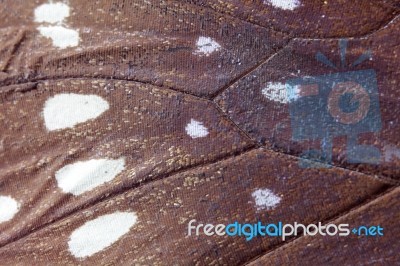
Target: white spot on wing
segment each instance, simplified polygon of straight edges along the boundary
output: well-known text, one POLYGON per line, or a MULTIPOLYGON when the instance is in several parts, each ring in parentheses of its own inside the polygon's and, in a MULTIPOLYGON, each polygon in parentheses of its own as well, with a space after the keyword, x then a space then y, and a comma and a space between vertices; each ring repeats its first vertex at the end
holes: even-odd
POLYGON ((44 107, 43 113, 45 124, 48 130, 55 130, 67 128, 75 126, 75 125, 95 118, 99 116, 104 112, 109 109, 109 103, 99 96, 95 95, 88 95, 74 94, 70 94, 59 94, 47 100, 44 107))
POLYGON ((257 210, 267 209, 271 209, 275 207, 280 203, 281 199, 280 197, 274 194, 271 190, 267 189, 257 189, 252 193, 252 197, 254 198, 257 210))
POLYGON ((11 220, 18 211, 19 209, 19 205, 17 201, 11 197, 7 196, 0 196, 0 223, 5 222, 11 220))
POLYGON ((125 162, 124 157, 116 160, 106 159, 94 159, 86 161, 73 163, 65 166, 56 172, 55 176, 58 186, 66 193, 71 193, 76 196, 93 189, 113 179, 125 169, 125 162))
POLYGON ((211 38, 209 37, 205 37, 201 36, 197 41, 196 46, 197 46, 197 50, 194 52, 197 54, 204 55, 208 56, 214 52, 220 49, 221 47, 218 43, 211 38))
POLYGON ((207 128, 200 122, 193 119, 191 119, 190 123, 187 124, 185 128, 187 134, 193 138, 198 138, 207 136, 208 134, 209 133, 207 128))
POLYGON ((64 21, 70 14, 70 10, 69 6, 64 3, 47 3, 49 4, 44 4, 37 7, 34 12, 35 17, 34 21, 41 24, 37 28, 41 35, 51 39, 53 46, 63 49, 69 47, 74 47, 78 45, 80 40, 79 34, 78 30, 72 29, 66 27, 64 21))
POLYGON ((116 212, 114 213, 105 215, 98 217, 95 219, 87 222, 72 233, 69 240, 68 245, 70 253, 77 258, 85 258, 105 249, 113 244, 117 241, 124 235, 128 233, 132 226, 136 224, 137 220, 137 215, 133 212, 116 212))
POLYGON ((298 93, 298 89, 295 88, 294 93, 293 95, 288 95, 286 87, 286 85, 282 83, 278 82, 268 82, 266 87, 262 89, 262 94, 268 99, 276 102, 283 103, 287 103, 290 101, 296 100, 299 96, 298 93))
POLYGON ((37 28, 42 36, 49 38, 53 41, 52 42, 53 46, 63 49, 69 47, 73 47, 78 45, 79 43, 79 34, 77 30, 69 29, 62 26, 41 26, 37 28))
POLYGON ((299 0, 264 0, 265 5, 266 4, 270 4, 275 7, 278 8, 286 10, 293 10, 301 5, 299 0))
POLYGON ((53 3, 43 4, 37 7, 34 12, 35 19, 34 20, 39 23, 43 22, 50 23, 61 23, 64 19, 68 17, 70 13, 70 9, 69 6, 64 3, 53 3))

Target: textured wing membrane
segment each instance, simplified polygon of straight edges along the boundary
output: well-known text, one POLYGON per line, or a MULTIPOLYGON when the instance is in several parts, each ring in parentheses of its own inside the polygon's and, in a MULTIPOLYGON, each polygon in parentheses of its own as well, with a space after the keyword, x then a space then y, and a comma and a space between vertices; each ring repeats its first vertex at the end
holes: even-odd
MULTIPOLYGON (((20 261, 21 265, 33 260, 40 265, 55 261, 74 264, 77 260, 69 243, 71 234, 87 222, 107 214, 118 212, 134 212, 137 216, 137 223, 114 244, 78 262, 83 265, 99 264, 135 264, 168 265, 178 261, 182 264, 240 264, 261 253, 269 250, 281 242, 280 237, 257 237, 248 242, 242 237, 195 235, 195 228, 188 237, 188 222, 195 218, 195 224, 208 224, 251 223, 258 221, 265 223, 309 223, 326 220, 364 201, 372 195, 384 190, 386 186, 376 179, 339 169, 326 170, 321 177, 319 170, 299 169, 296 160, 280 154, 260 149, 245 153, 237 157, 193 169, 119 194, 102 202, 79 211, 0 249, 0 254, 4 262, 20 261), (259 209, 253 196, 253 192, 268 189, 281 199, 279 204, 271 209, 259 209), (315 187, 326 188, 321 190, 315 187)), ((85 243, 90 246, 97 243, 85 243)))
POLYGON ((0 116, 2 148, 0 159, 2 194, 11 195, 22 203, 18 217, 11 223, 1 224, 3 233, 1 239, 2 244, 14 239, 82 207, 87 206, 107 196, 152 180, 164 177, 170 173, 214 160, 240 152, 252 145, 251 141, 220 114, 218 110, 208 101, 169 90, 163 90, 149 85, 132 82, 103 80, 68 79, 38 83, 34 90, 22 93, 16 92, 5 98, 0 108, 0 116), (190 132, 188 126, 192 120, 199 121, 208 132, 197 139, 190 136, 197 133, 196 127, 190 132), (104 107, 100 104, 108 104, 108 109, 100 109, 94 116, 72 126, 66 123, 104 107), (51 101, 60 97, 53 111, 51 101), (61 125, 63 128, 49 129, 48 125, 55 126, 61 125), (79 97, 84 97, 82 102, 79 97))
POLYGON ((14 32, 22 28, 25 32, 25 37, 18 51, 19 60, 14 62, 12 74, 37 79, 71 77, 111 77, 129 80, 135 80, 168 87, 202 96, 208 96, 229 85, 231 81, 240 76, 256 63, 267 58, 280 48, 286 44, 288 38, 283 34, 242 21, 226 17, 216 12, 180 2, 158 1, 122 1, 118 2, 102 1, 96 3, 81 1, 69 1, 70 15, 58 23, 35 22, 34 10, 41 5, 14 5, 24 18, 19 20, 13 17, 7 17, 0 26, 14 27, 14 32))
POLYGON ((400 154, 398 149, 400 141, 398 131, 400 126, 397 122, 400 109, 397 103, 399 96, 398 83, 399 71, 397 59, 400 53, 398 44, 400 19, 396 19, 390 25, 367 38, 350 39, 348 43, 345 57, 342 65, 339 46, 339 40, 313 40, 295 39, 279 53, 230 87, 214 100, 231 118, 237 125, 245 130, 253 139, 284 152, 299 155, 302 151, 312 148, 319 148, 323 145, 322 136, 309 135, 309 139, 299 141, 295 139, 293 123, 291 117, 298 118, 304 116, 300 107, 294 110, 301 110, 297 113, 290 113, 290 105, 300 104, 302 99, 313 97, 327 103, 321 105, 315 104, 302 111, 316 117, 321 115, 320 121, 310 119, 302 124, 302 131, 313 126, 317 132, 321 132, 330 125, 322 119, 331 117, 329 103, 325 100, 330 97, 328 93, 324 94, 320 84, 333 77, 339 82, 341 77, 348 81, 357 80, 365 87, 377 86, 371 94, 368 112, 375 109, 376 117, 367 118, 369 124, 378 124, 382 121, 380 126, 371 127, 367 130, 355 126, 348 129, 341 134, 337 133, 333 142, 333 163, 341 166, 359 170, 395 179, 399 178, 399 164, 400 154), (349 158, 347 141, 351 132, 357 133, 358 144, 371 145, 377 148, 381 154, 380 158, 375 165, 361 164, 351 164, 347 162, 349 158), (299 88, 295 96, 290 94, 288 89, 292 80, 309 80, 311 85, 299 88), (324 54, 334 67, 321 63, 317 58, 318 53, 324 54), (368 71, 375 74, 377 78, 365 75, 368 71), (316 83, 316 88, 309 87, 316 83))
MULTIPOLYGON (((0 28, 0 204, 8 207, 0 212, 0 264, 16 265, 81 264, 169 265, 173 264, 220 265, 240 265, 268 252, 257 263, 290 263, 301 257, 306 261, 314 258, 316 248, 308 248, 305 254, 297 243, 318 247, 328 258, 338 245, 359 243, 352 238, 326 243, 320 238, 302 238, 287 245, 290 257, 277 246, 286 245, 280 238, 259 237, 247 242, 244 237, 212 236, 188 236, 188 222, 193 219, 198 223, 284 223, 325 223, 352 210, 349 214, 334 221, 379 222, 396 234, 393 221, 384 218, 396 211, 397 189, 358 210, 353 209, 386 191, 398 179, 400 154, 398 94, 398 1, 316 1, 312 0, 264 1, 209 0, 161 1, 89 1, 71 0, 67 2, 29 1, 2 1, 0 28), (346 138, 338 137, 333 142, 333 167, 321 169, 305 169, 300 166, 298 157, 304 149, 320 147, 320 140, 300 142, 293 141, 289 106, 298 95, 287 93, 287 80, 309 76, 336 75, 344 63, 354 71, 375 70, 382 124, 381 130, 359 136, 358 143, 376 147, 382 156, 379 165, 351 164, 346 161, 346 138), (345 61, 338 38, 350 37, 345 61)), ((396 259, 392 252, 397 247, 377 246, 362 242, 363 251, 386 254, 390 261, 396 259)), ((318 94, 319 88, 312 85, 298 94, 306 97, 318 94)))

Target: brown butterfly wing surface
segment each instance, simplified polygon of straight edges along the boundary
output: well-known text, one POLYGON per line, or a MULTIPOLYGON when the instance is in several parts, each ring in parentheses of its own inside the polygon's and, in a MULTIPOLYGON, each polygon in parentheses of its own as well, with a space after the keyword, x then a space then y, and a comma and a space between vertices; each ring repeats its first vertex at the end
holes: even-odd
POLYGON ((83 1, 7 1, 0 2, 0 215, 0 265, 218 265, 311 263, 362 264, 372 261, 392 263, 398 261, 398 225, 400 157, 398 69, 400 9, 398 1, 316 1, 312 0, 270 1, 207 0, 83 1), (301 152, 324 145, 320 139, 300 141, 293 138, 291 103, 288 99, 286 84, 292 80, 373 69, 379 106, 380 129, 357 136, 357 144, 373 146, 380 154, 379 163, 349 162, 346 135, 333 138, 332 161, 325 167, 302 167, 301 152), (255 237, 249 240, 242 236, 196 234, 187 228, 192 220, 194 225, 242 223, 345 223, 361 225, 381 224, 389 234, 370 242, 352 235, 346 238, 305 237, 300 234, 284 240, 279 237, 255 237), (346 43, 345 65, 351 69, 341 68, 341 46, 345 37, 346 43), (316 59, 318 53, 325 55, 333 68, 316 59))

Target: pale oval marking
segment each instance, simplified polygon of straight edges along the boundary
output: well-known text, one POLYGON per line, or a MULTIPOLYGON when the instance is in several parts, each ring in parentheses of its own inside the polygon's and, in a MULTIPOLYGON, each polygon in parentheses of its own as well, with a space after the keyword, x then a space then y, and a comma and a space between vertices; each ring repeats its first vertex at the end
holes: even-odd
POLYGON ((186 132, 190 137, 195 138, 199 138, 207 136, 209 133, 207 128, 200 122, 196 120, 192 119, 191 119, 190 123, 187 124, 185 128, 186 132))
POLYGON ((66 193, 70 193, 77 196, 93 189, 103 184, 112 180, 125 169, 125 158, 121 158, 116 160, 108 159, 94 159, 86 161, 82 161, 67 165, 57 171, 55 175, 58 187, 62 189, 66 193))
POLYGON ((277 8, 279 8, 285 10, 293 10, 299 7, 301 4, 299 0, 264 0, 265 5, 266 4, 269 4, 277 8))
POLYGON ((274 208, 280 203, 281 199, 282 198, 275 194, 270 190, 268 189, 257 189, 251 194, 254 199, 257 210, 267 209, 271 209, 274 208))
POLYGON ((51 3, 43 4, 37 7, 34 11, 34 21, 40 23, 44 22, 47 23, 61 23, 66 18, 70 15, 70 10, 69 6, 64 3, 59 2, 57 3, 51 3))
POLYGON ((61 26, 39 26, 38 29, 41 35, 52 40, 52 45, 59 48, 63 49, 69 47, 73 47, 78 46, 80 40, 79 33, 77 30, 71 29, 61 26))
POLYGON ((130 230, 137 222, 137 215, 133 212, 116 212, 109 214, 103 215, 85 223, 85 224, 73 231, 69 239, 68 244, 69 250, 72 255, 77 258, 84 258, 104 250, 119 240, 123 235, 127 234, 130 230))
POLYGON ((205 37, 201 36, 202 37, 199 37, 196 43, 197 49, 195 52, 195 54, 204 55, 208 56, 214 52, 219 50, 221 47, 216 41, 209 37, 205 37))
POLYGON ((72 94, 59 94, 47 100, 44 107, 43 113, 45 124, 48 130, 56 130, 74 127, 76 125, 98 117, 104 112, 110 108, 108 102, 101 97, 96 95, 83 95, 70 93, 72 94))
POLYGON ((19 204, 16 200, 9 196, 0 196, 0 223, 10 221, 15 215, 19 210, 19 204))
POLYGON ((268 82, 266 86, 261 91, 263 95, 263 96, 272 101, 286 104, 286 103, 297 100, 299 97, 299 91, 297 87, 295 87, 293 91, 293 95, 288 95, 287 89, 285 84, 280 82, 268 82))

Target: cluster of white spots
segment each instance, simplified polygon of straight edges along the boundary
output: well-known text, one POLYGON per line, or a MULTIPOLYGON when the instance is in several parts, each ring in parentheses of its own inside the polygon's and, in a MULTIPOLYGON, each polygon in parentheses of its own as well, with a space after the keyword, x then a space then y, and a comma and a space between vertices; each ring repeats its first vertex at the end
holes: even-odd
POLYGON ((216 41, 209 37, 205 37, 201 36, 202 37, 199 37, 196 43, 197 49, 195 52, 195 54, 205 55, 208 56, 214 52, 219 50, 221 47, 216 41))
POLYGON ((400 148, 396 146, 392 145, 385 145, 384 150, 384 158, 385 162, 390 162, 396 159, 400 160, 400 148))
POLYGON ((73 47, 78 45, 80 40, 78 30, 70 29, 64 26, 64 21, 70 14, 70 9, 68 5, 64 3, 46 3, 48 4, 43 4, 37 7, 34 12, 34 21, 42 24, 37 28, 41 35, 48 38, 52 39, 53 46, 63 49, 69 47, 73 47))
POLYGON ((110 159, 93 159, 86 161, 73 163, 65 166, 56 172, 55 177, 57 181, 57 185, 66 193, 71 193, 76 196, 93 189, 113 179, 125 169, 125 159, 123 158, 114 160, 110 159))
POLYGON ((287 103, 288 101, 287 93, 285 84, 278 82, 268 82, 267 86, 266 87, 262 89, 262 93, 267 99, 278 102, 283 103, 287 103))
POLYGON ((64 93, 63 94, 59 94, 47 100, 44 107, 43 113, 45 124, 48 130, 55 130, 73 127, 78 124, 97 117, 110 108, 108 102, 99 96, 95 95, 68 94, 64 93))
POLYGON ((275 207, 280 203, 281 199, 282 198, 274 194, 271 190, 267 189, 257 189, 252 193, 252 197, 254 198, 257 210, 267 209, 271 209, 275 207))
POLYGON ((124 235, 128 233, 132 226, 134 226, 137 222, 137 215, 133 212, 117 212, 101 216, 93 220, 87 222, 72 233, 68 244, 70 253, 77 258, 85 258, 105 249, 113 244, 117 241, 124 235))
POLYGON ((207 128, 200 122, 196 120, 192 119, 191 119, 190 123, 187 124, 185 128, 186 132, 190 137, 194 138, 198 138, 207 136, 209 133, 207 128))
POLYGON ((79 33, 75 30, 66 28, 62 26, 42 26, 38 27, 39 32, 45 37, 50 38, 51 38, 54 46, 58 47, 63 49, 64 48, 77 46, 79 43, 79 33))
POLYGON ((18 211, 19 209, 19 204, 16 200, 9 196, 0 196, 0 223, 8 221, 12 219, 18 211))
POLYGON ((299 98, 299 90, 295 88, 294 89, 292 94, 291 92, 289 96, 287 90, 287 89, 285 84, 278 82, 268 82, 265 88, 262 89, 262 94, 268 99, 276 102, 283 103, 288 103, 289 101, 293 101, 299 98))
POLYGON ((301 5, 299 0, 264 0, 265 5, 266 4, 269 4, 277 8, 279 8, 285 10, 293 10, 301 5))

